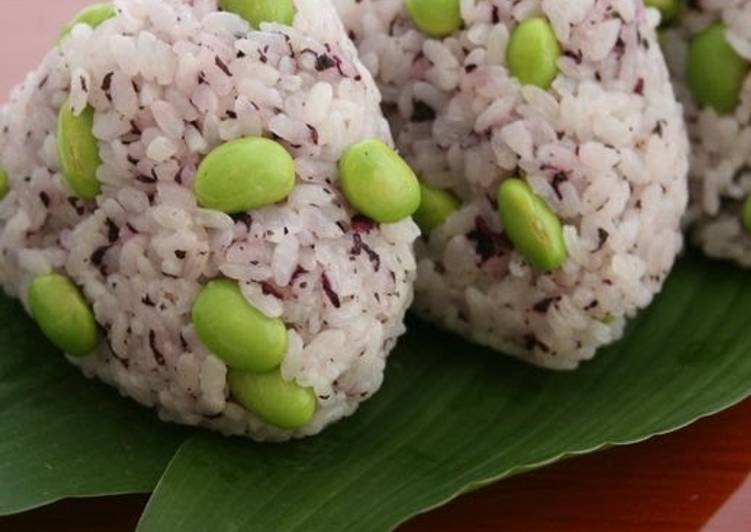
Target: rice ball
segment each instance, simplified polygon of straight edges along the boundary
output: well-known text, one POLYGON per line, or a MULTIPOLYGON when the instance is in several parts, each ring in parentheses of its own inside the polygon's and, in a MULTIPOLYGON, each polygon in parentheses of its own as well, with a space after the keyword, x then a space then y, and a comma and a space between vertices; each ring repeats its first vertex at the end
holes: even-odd
POLYGON ((395 159, 389 128, 379 108, 380 95, 328 0, 293 0, 290 20, 265 20, 254 26, 238 14, 219 10, 216 0, 115 0, 112 12, 82 14, 0 110, 0 161, 7 186, 0 207, 0 282, 7 293, 20 298, 44 331, 86 375, 99 378, 144 405, 158 409, 160 418, 260 440, 282 440, 314 434, 353 411, 380 388, 387 356, 404 330, 403 316, 411 300, 416 267, 412 246, 420 232, 407 212, 398 212, 383 223, 357 212, 342 190, 338 163, 351 147, 365 141, 395 159))
POLYGON ((424 233, 417 247, 416 309, 422 316, 472 340, 545 367, 567 370, 592 357, 598 348, 622 337, 626 320, 648 305, 660 290, 682 246, 680 220, 686 209, 688 144, 684 124, 656 38, 657 11, 646 9, 640 0, 527 0, 442 0, 438 10, 425 0, 335 0, 336 6, 382 92, 384 108, 398 146, 423 182, 423 204, 416 217, 424 233))
POLYGON ((663 42, 679 98, 683 102, 692 145, 691 150, 689 183, 691 199, 687 220, 693 240, 708 256, 732 260, 745 267, 751 266, 751 129, 751 2, 745 0, 737 2, 697 2, 685 7, 679 17, 665 27, 663 42))

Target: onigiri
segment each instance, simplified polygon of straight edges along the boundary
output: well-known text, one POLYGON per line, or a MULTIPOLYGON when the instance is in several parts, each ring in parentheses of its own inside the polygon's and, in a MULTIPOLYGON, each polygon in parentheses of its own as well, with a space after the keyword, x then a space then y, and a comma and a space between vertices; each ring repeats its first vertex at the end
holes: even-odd
POLYGON ((751 0, 732 2, 695 2, 685 8, 666 26, 662 40, 680 99, 684 103, 691 144, 689 184, 691 199, 687 221, 693 240, 708 256, 732 260, 745 267, 751 266, 751 110, 751 0))
POLYGON ((424 233, 417 246, 418 266, 415 307, 422 316, 472 340, 545 367, 567 370, 592 357, 598 348, 621 338, 627 319, 646 307, 660 290, 682 247, 681 218, 686 210, 688 145, 685 126, 655 34, 660 15, 637 0, 334 0, 339 13, 382 92, 384 109, 397 145, 422 181, 422 206, 415 216, 424 233))
POLYGON ((353 411, 380 388, 387 356, 404 330, 403 318, 411 299, 416 267, 412 246, 419 233, 407 204, 396 210, 384 194, 369 203, 389 211, 382 221, 365 215, 351 206, 365 192, 355 187, 348 198, 342 190, 343 175, 364 167, 374 180, 380 179, 377 155, 402 169, 397 177, 417 190, 417 180, 393 150, 389 129, 379 107, 380 95, 328 0, 298 0, 267 4, 268 11, 244 11, 242 2, 207 0, 119 0, 87 9, 66 28, 57 44, 0 110, 0 159, 4 196, 0 204, 0 282, 7 293, 20 299, 49 338, 88 376, 100 378, 168 420, 262 440, 281 440, 313 434, 353 411), (338 168, 345 154, 361 166, 338 168))

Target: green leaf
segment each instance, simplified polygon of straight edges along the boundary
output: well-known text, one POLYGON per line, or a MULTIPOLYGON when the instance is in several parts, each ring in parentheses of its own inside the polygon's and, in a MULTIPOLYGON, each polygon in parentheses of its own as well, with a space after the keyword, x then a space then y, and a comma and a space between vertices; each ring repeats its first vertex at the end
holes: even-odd
POLYGON ((470 345, 423 324, 411 322, 410 332, 392 356, 384 389, 355 415, 317 437, 284 445, 260 445, 203 433, 191 437, 175 455, 152 497, 139 526, 139 532, 271 530, 279 531, 382 530, 391 528, 411 516, 445 502, 464 491, 562 458, 616 444, 635 442, 677 428, 739 401, 751 392, 751 338, 747 323, 751 310, 751 278, 746 272, 691 256, 681 262, 658 301, 631 326, 626 338, 574 373, 553 373, 533 368, 470 345))
POLYGON ((188 431, 160 423, 152 413, 118 396, 111 388, 87 379, 44 339, 34 324, 26 317, 18 304, 0 296, 0 468, 0 515, 23 511, 66 497, 88 496, 150 491, 188 431))

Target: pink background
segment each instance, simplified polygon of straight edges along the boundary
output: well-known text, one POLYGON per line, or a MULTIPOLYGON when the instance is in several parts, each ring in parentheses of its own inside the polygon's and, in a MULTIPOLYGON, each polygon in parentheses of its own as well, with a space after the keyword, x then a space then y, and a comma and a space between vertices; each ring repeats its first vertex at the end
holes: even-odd
POLYGON ((52 46, 61 27, 82 8, 92 3, 92 0, 0 0, 0 103, 7 101, 11 89, 23 80, 27 72, 35 68, 45 54, 52 46))

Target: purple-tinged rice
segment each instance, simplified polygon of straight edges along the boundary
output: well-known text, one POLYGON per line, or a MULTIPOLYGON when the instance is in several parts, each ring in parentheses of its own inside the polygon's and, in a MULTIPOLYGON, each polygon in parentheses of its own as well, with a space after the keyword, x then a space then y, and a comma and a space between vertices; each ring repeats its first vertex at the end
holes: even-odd
POLYGON ((593 356, 597 348, 620 338, 627 320, 648 305, 661 287, 683 245, 679 223, 687 204, 687 140, 680 107, 676 102, 656 37, 657 12, 645 9, 640 0, 460 0, 464 28, 443 39, 428 38, 412 25, 402 0, 334 0, 343 20, 383 93, 385 109, 399 148, 425 183, 454 192, 464 204, 418 245, 417 309, 423 316, 475 341, 549 368, 568 369, 593 356), (536 270, 513 248, 500 222, 495 201, 500 182, 515 176, 523 177, 561 220, 568 258, 560 269, 547 273, 536 270), (559 73, 549 90, 520 85, 506 67, 506 48, 511 32, 523 19, 544 15, 553 26, 564 55, 558 61, 559 73))
POLYGON ((386 358, 404 328, 403 317, 411 298, 416 266, 411 245, 420 232, 411 220, 380 226, 356 216, 338 187, 337 161, 347 146, 368 137, 393 143, 379 106, 380 95, 328 0, 295 0, 297 13, 292 27, 266 23, 254 31, 238 16, 217 11, 216 0, 115 0, 119 15, 94 29, 80 24, 13 93, 10 103, 0 110, 0 158, 10 177, 11 191, 0 204, 0 279, 6 292, 26 304, 31 279, 54 270, 65 274, 81 287, 105 335, 93 354, 70 361, 146 406, 157 408, 161 418, 263 440, 283 440, 317 433, 330 423, 350 414, 381 385, 386 358), (205 349, 191 323, 192 302, 205 282, 218 276, 238 280, 246 299, 267 316, 281 318, 288 328, 288 348, 280 369, 284 378, 315 390, 317 408, 312 420, 297 430, 282 430, 269 425, 230 398, 225 363, 205 349), (235 217, 198 207, 191 186, 201 157, 226 140, 259 135, 276 138, 295 157, 296 186, 285 201, 235 217), (95 109, 94 126, 103 164, 97 169, 103 192, 93 201, 77 200, 59 172, 55 133, 58 110, 68 96, 76 113, 90 105, 95 109))
POLYGON ((743 205, 751 191, 751 71, 743 82, 736 109, 729 113, 718 113, 710 107, 700 107, 693 99, 686 83, 686 73, 688 42, 712 23, 723 22, 727 28, 727 41, 740 56, 751 62, 751 1, 746 0, 730 1, 703 1, 685 9, 675 24, 665 30, 664 47, 679 99, 683 102, 691 143, 689 183, 691 199, 687 219, 692 239, 708 256, 732 260, 745 267, 751 267, 751 235, 742 222, 743 205))

